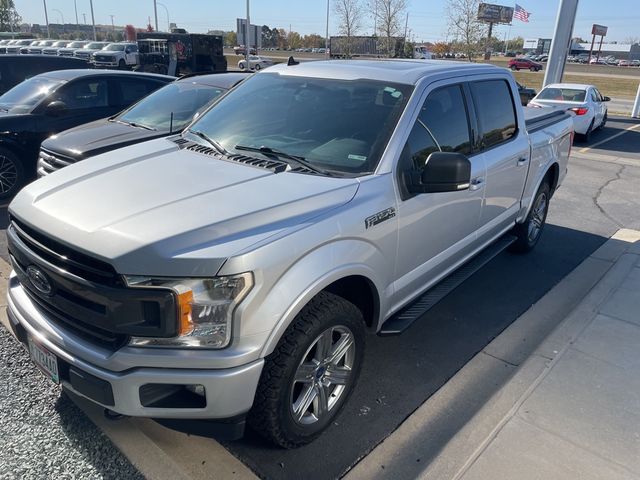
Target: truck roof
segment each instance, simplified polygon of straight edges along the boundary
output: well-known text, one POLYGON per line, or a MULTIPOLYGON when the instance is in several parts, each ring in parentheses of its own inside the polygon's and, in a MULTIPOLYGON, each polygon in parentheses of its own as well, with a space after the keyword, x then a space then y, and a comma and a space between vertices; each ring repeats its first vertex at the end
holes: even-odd
POLYGON ((296 65, 289 66, 285 63, 272 66, 264 73, 273 72, 289 75, 324 78, 331 78, 347 80, 368 79, 407 84, 415 84, 424 77, 446 72, 454 72, 458 74, 470 73, 475 74, 484 72, 489 73, 503 73, 504 69, 488 64, 476 64, 446 60, 428 60, 395 59, 391 60, 337 60, 301 62, 296 65))

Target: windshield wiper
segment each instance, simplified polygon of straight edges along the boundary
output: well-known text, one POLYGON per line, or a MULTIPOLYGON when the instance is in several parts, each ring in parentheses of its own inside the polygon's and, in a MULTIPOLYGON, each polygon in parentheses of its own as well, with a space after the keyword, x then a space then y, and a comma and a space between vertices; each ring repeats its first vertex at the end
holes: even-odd
POLYGON ((235 145, 235 150, 245 151, 258 152, 268 156, 272 156, 286 159, 294 162, 303 167, 315 172, 316 173, 328 176, 335 176, 335 174, 327 170, 315 166, 301 156, 289 154, 266 146, 254 147, 239 145, 235 145))
POLYGON ((208 135, 201 131, 192 130, 188 130, 188 132, 197 136, 203 139, 207 142, 222 155, 228 155, 229 153, 220 143, 212 139, 208 135))
POLYGON ((119 119, 109 119, 112 121, 123 124, 138 128, 140 128, 152 131, 156 131, 157 129, 146 125, 135 122, 130 122, 119 119))

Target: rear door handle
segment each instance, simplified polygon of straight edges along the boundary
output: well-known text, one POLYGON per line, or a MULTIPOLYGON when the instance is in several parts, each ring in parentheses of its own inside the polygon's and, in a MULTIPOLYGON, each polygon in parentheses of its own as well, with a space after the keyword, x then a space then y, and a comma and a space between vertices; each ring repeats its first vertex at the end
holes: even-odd
POLYGON ((478 177, 473 179, 472 178, 469 189, 472 191, 476 191, 480 189, 484 186, 484 180, 482 177, 478 177))
POLYGON ((528 161, 528 159, 523 157, 524 158, 519 158, 517 161, 517 166, 520 167, 526 165, 528 161))

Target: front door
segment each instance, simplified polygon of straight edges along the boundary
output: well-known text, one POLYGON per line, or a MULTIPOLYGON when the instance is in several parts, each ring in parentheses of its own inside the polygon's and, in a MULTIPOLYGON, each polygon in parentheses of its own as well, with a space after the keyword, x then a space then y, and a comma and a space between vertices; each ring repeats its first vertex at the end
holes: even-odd
POLYGON ((475 235, 482 209, 485 169, 483 155, 472 155, 471 131, 463 84, 452 84, 433 89, 426 96, 398 163, 398 179, 401 198, 398 203, 399 243, 395 276, 395 304, 399 305, 427 287, 428 283, 454 265, 465 253, 472 250, 475 242, 475 235), (430 193, 412 195, 407 192, 403 180, 405 173, 410 170, 421 172, 430 153, 436 151, 463 153, 469 157, 472 165, 471 177, 473 186, 468 190, 456 192, 430 193))

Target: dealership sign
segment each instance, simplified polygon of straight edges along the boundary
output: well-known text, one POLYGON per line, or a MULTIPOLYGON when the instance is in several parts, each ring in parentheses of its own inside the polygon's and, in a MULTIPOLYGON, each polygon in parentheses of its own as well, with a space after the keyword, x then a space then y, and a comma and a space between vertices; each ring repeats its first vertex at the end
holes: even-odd
POLYGON ((607 26, 597 25, 599 24, 593 24, 592 29, 592 35, 602 36, 606 36, 608 28, 607 26))
POLYGON ((499 23, 508 24, 512 22, 514 8, 500 5, 484 3, 480 3, 478 11, 478 20, 479 20, 491 23, 499 23))

